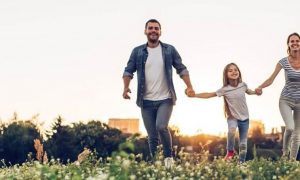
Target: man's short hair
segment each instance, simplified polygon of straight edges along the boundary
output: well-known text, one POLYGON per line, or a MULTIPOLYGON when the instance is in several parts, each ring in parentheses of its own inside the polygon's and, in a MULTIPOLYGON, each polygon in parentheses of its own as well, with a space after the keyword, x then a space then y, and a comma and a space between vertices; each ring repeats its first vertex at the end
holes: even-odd
POLYGON ((147 21, 145 25, 145 30, 147 27, 148 23, 158 23, 161 30, 161 26, 158 20, 154 19, 151 19, 147 21))

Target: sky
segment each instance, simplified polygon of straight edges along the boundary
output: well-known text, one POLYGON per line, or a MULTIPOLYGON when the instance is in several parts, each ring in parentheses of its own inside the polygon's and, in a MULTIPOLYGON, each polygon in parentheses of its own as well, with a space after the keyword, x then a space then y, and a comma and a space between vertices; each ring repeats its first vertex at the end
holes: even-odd
MULTIPOLYGON (((299 10, 300 2, 296 0, 267 0, 263 1, 257 0, 248 1, 234 0, 189 0, 185 1, 167 0, 155 0, 151 1, 137 0, 84 0, 55 0, 51 1, 31 0, 5 0, 0 2, 0 119, 5 122, 12 118, 15 111, 21 119, 29 119, 37 113, 39 122, 49 126, 60 115, 65 119, 65 123, 82 122, 89 120, 100 120, 106 123, 109 118, 141 118, 140 110, 136 105, 136 77, 131 83, 131 100, 122 99, 123 86, 122 75, 132 49, 137 46, 145 43, 144 27, 146 20, 154 18, 159 20, 162 26, 162 33, 160 41, 174 45, 190 73, 191 81, 196 92, 214 92, 222 86, 223 67, 230 62, 234 62, 239 66, 244 80, 250 89, 254 89, 270 76, 279 60, 287 55, 286 51, 287 47, 286 41, 289 34, 300 31, 300 15, 299 10)), ((195 99, 186 97, 184 93, 185 85, 178 75, 174 72, 173 78, 178 99, 169 124, 179 127, 182 134, 208 133, 217 135, 227 131, 227 125, 223 113, 223 99, 217 97, 210 99, 195 99)), ((251 119, 260 120, 265 124, 267 130, 284 125, 278 106, 279 97, 284 84, 284 74, 282 70, 271 86, 265 89, 262 96, 247 96, 247 102, 251 119)), ((145 130, 141 119, 140 128, 144 134, 145 130)))

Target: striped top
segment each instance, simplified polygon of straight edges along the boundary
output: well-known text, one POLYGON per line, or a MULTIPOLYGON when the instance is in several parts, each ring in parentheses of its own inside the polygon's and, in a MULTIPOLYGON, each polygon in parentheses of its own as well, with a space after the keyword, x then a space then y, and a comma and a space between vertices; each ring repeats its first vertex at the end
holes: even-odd
POLYGON ((288 57, 285 57, 278 62, 282 67, 285 71, 285 80, 286 82, 281 94, 282 97, 287 97, 293 99, 300 99, 300 70, 295 70, 290 64, 288 60, 288 57))

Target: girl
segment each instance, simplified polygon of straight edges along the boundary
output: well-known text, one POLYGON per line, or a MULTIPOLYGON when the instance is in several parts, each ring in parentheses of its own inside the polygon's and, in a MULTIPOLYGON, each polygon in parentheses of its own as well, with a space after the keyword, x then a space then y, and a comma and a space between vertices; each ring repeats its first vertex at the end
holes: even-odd
POLYGON ((249 121, 248 106, 247 108, 245 93, 252 95, 257 93, 252 90, 248 89, 247 85, 242 80, 242 76, 240 71, 238 67, 235 63, 231 63, 226 65, 224 69, 223 76, 223 87, 215 92, 205 93, 199 93, 194 95, 193 97, 202 98, 209 98, 219 96, 217 97, 224 96, 225 117, 227 118, 228 127, 227 146, 227 153, 224 159, 227 160, 234 158, 234 145, 236 128, 238 127, 240 140, 239 147, 239 162, 241 163, 245 162, 247 150, 247 137, 249 125, 249 121))
POLYGON ((260 94, 262 93, 262 89, 271 85, 278 74, 283 68, 285 72, 285 85, 281 93, 279 101, 279 107, 281 115, 286 125, 283 140, 283 158, 291 159, 292 160, 296 160, 299 148, 300 142, 300 79, 300 37, 298 33, 293 33, 288 36, 287 41, 288 51, 287 49, 288 56, 283 58, 278 62, 272 75, 257 88, 256 87, 256 92, 260 94))

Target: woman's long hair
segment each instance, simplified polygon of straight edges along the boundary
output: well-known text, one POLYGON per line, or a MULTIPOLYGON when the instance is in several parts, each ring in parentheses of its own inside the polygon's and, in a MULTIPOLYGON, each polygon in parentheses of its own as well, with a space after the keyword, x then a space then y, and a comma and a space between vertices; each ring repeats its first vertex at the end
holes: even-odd
MULTIPOLYGON (((227 75, 228 74, 228 70, 230 66, 235 66, 237 69, 239 73, 239 75, 238 82, 241 83, 242 81, 242 75, 240 70, 238 66, 234 63, 230 63, 226 65, 223 72, 223 87, 227 86, 229 83, 229 79, 227 75)), ((232 117, 232 115, 229 108, 228 104, 225 97, 224 98, 224 112, 225 118, 232 117)))

